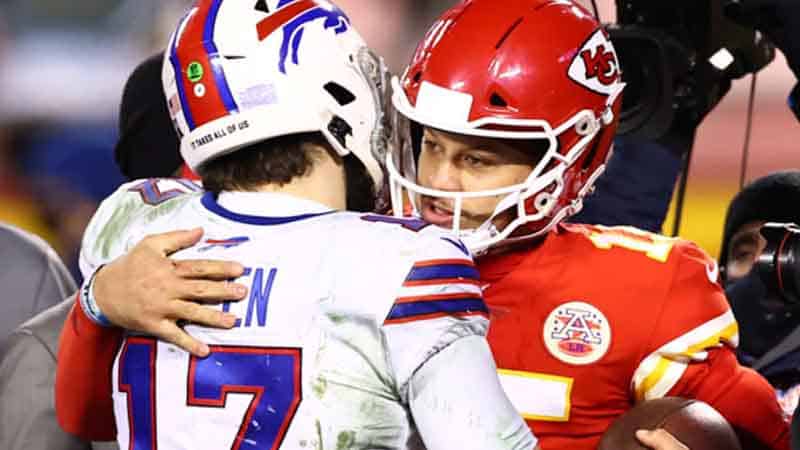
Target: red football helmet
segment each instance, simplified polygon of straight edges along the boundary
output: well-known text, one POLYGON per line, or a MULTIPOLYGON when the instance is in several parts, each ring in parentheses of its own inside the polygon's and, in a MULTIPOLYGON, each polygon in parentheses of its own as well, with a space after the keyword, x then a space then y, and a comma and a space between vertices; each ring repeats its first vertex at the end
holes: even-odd
POLYGON ((451 199, 454 203, 454 229, 473 251, 481 251, 502 241, 517 241, 542 235, 564 219, 580 210, 583 198, 604 169, 617 126, 623 85, 617 55, 606 33, 594 17, 581 7, 567 0, 468 0, 446 12, 428 32, 400 80, 394 79, 393 105, 398 112, 396 124, 398 139, 393 160, 388 161, 393 207, 397 214, 402 212, 404 187, 416 209, 416 197, 423 195, 451 199), (472 192, 448 192, 425 188, 417 183, 415 170, 418 140, 413 138, 414 124, 460 134, 506 139, 541 140, 549 143, 547 152, 524 183, 490 191, 472 192), (459 230, 463 199, 485 196, 504 196, 492 217, 516 207, 516 219, 501 231, 495 228, 491 219, 475 230, 459 230))

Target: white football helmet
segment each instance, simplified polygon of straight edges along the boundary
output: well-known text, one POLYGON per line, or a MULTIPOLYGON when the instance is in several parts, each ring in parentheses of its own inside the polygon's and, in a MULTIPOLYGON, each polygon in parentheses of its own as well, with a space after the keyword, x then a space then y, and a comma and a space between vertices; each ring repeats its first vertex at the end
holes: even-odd
POLYGON ((307 132, 320 132, 341 156, 352 153, 363 163, 379 192, 383 184, 386 136, 383 130, 383 93, 386 88, 386 69, 382 62, 371 53, 344 13, 334 5, 324 0, 199 0, 181 21, 167 48, 162 79, 170 112, 181 139, 181 154, 191 169, 200 174, 208 161, 254 143, 276 137, 307 132))

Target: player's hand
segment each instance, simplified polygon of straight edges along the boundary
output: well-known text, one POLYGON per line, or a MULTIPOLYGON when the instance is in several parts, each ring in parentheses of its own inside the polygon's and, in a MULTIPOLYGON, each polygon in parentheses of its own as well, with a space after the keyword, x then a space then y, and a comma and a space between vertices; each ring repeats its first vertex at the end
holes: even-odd
POLYGON ((200 240, 203 234, 202 228, 188 231, 178 231, 148 236, 123 256, 103 267, 97 274, 94 281, 94 296, 100 310, 114 324, 127 329, 147 333, 174 344, 197 356, 206 356, 209 351, 207 345, 193 338, 175 323, 180 320, 218 328, 232 328, 237 317, 204 306, 198 303, 216 303, 243 299, 248 290, 244 285, 228 282, 243 274, 244 269, 240 264, 232 262, 204 260, 174 260, 167 257, 172 253, 192 246, 200 240))
POLYGON ((637 430, 636 435, 637 439, 644 445, 655 450, 689 450, 689 448, 681 443, 673 436, 663 429, 658 429, 656 430, 637 430))

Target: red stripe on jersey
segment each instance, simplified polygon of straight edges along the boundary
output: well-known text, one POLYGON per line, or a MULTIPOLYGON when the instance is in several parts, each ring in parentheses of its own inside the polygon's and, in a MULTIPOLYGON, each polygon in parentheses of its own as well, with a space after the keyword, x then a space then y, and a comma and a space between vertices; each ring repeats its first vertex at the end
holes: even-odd
POLYGON ((177 82, 182 84, 185 94, 187 104, 194 120, 195 127, 199 127, 216 119, 226 116, 228 112, 216 83, 212 66, 212 57, 217 59, 218 55, 209 55, 203 40, 209 15, 214 5, 212 1, 199 2, 197 10, 188 21, 176 44, 180 78, 177 82), (193 63, 199 63, 203 69, 203 77, 193 84, 188 77, 188 66, 193 63), (181 45, 184 40, 195 45, 181 45))
POLYGON ((384 325, 400 324, 424 320, 429 320, 444 317, 457 317, 461 318, 479 316, 489 319, 489 315, 482 311, 469 311, 467 312, 456 312, 458 313, 440 312, 408 317, 396 319, 388 319, 384 321, 384 325))
POLYGON ((463 259, 441 259, 437 260, 432 260, 420 261, 415 263, 413 267, 425 267, 441 265, 461 265, 473 267, 475 266, 471 260, 463 259))
POLYGON ((279 28, 286 24, 295 17, 315 7, 320 6, 313 0, 301 0, 287 5, 280 9, 274 12, 257 24, 257 28, 259 40, 263 40, 279 28))
POLYGON ((458 299, 458 300, 477 299, 483 299, 482 295, 478 293, 458 292, 459 293, 445 294, 438 294, 422 296, 406 297, 397 298, 394 304, 412 303, 417 302, 438 301, 458 299))

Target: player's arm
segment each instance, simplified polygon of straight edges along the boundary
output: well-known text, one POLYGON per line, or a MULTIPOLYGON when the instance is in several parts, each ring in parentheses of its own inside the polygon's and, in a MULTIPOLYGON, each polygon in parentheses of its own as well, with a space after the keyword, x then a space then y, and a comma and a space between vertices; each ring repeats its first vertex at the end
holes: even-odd
POLYGON ((752 436, 766 448, 785 450, 789 448, 789 429, 773 390, 766 380, 755 372, 739 365, 734 353, 738 340, 738 327, 722 290, 716 282, 716 264, 696 247, 683 244, 678 253, 682 259, 674 272, 674 277, 654 331, 651 346, 634 374, 632 386, 637 400, 671 396, 695 398, 710 404, 726 418, 741 436, 752 436))
POLYGON ((494 361, 485 338, 488 327, 488 309, 483 301, 477 270, 465 248, 453 237, 431 229, 417 244, 412 263, 383 322, 382 331, 387 354, 401 402, 408 406, 427 449, 532 449, 536 444, 536 440, 523 420, 507 398, 499 382, 494 361))
POLYGON ((114 327, 101 327, 90 320, 76 303, 72 308, 68 316, 60 337, 55 384, 55 408, 59 425, 67 432, 85 440, 102 441, 114 440, 116 435, 113 410, 111 376, 114 358, 122 339, 122 329, 114 327))
POLYGON ((498 380, 495 365, 486 340, 481 336, 469 336, 455 341, 423 364, 411 378, 409 388, 409 404, 417 427, 428 449, 533 449, 536 441, 527 425, 507 398, 498 380))

